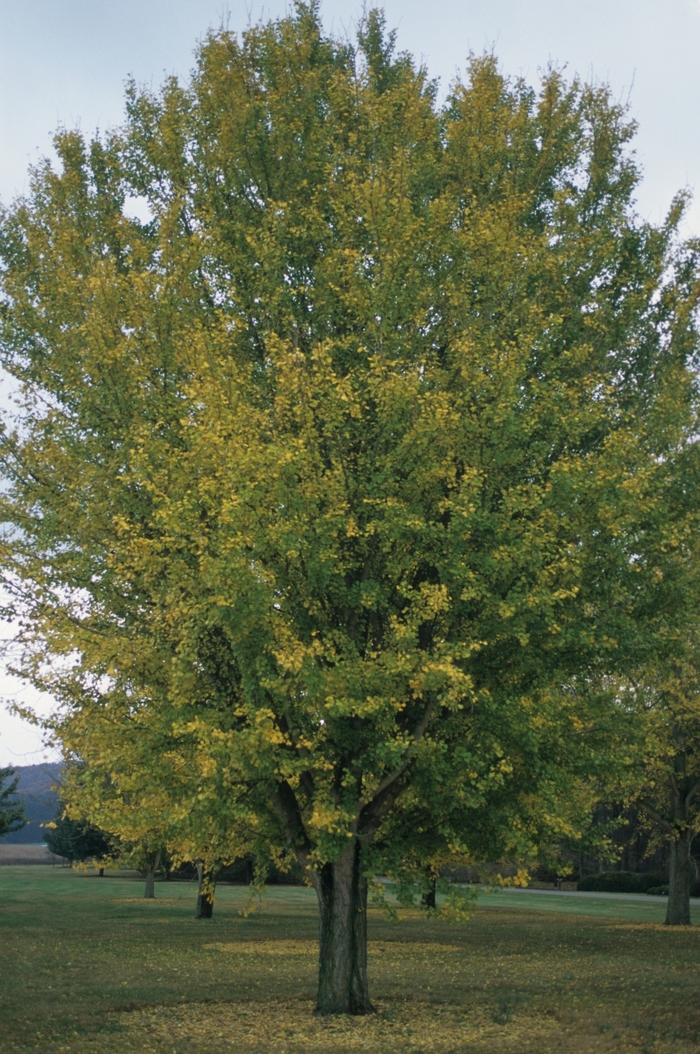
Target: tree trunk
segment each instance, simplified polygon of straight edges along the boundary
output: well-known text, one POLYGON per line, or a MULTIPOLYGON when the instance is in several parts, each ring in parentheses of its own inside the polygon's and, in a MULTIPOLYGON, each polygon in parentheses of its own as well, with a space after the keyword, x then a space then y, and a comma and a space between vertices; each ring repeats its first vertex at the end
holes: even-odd
POLYGON ((429 910, 436 910, 436 902, 437 878, 431 877, 429 880, 429 887, 427 891, 422 894, 421 902, 423 907, 429 910))
POLYGON ((314 882, 319 902, 320 929, 319 950, 319 979, 316 1012, 322 1014, 366 1014, 374 1011, 368 992, 367 969, 367 906, 368 882, 361 872, 361 850, 359 842, 353 841, 335 862, 326 864, 316 873, 314 882))
POLYGON ((690 846, 692 839, 692 830, 679 824, 675 829, 670 841, 670 863, 669 892, 665 925, 690 925, 690 887, 692 867, 690 853, 690 846))
POLYGON ((155 883, 155 875, 160 863, 162 850, 159 850, 155 856, 155 859, 152 866, 148 868, 146 875, 144 897, 150 899, 155 897, 154 887, 155 883))
POLYGON ((214 891, 215 887, 215 877, 213 871, 204 868, 202 864, 197 862, 198 886, 198 891, 195 914, 195 918, 212 918, 213 914, 214 891))

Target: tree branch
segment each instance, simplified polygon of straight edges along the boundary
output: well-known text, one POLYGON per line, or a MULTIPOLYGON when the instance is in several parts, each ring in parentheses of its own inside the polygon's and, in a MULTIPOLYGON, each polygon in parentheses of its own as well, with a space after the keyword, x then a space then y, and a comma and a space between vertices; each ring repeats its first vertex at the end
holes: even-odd
POLYGON ((370 842, 376 833, 383 818, 389 811, 395 802, 405 785, 402 775, 405 775, 405 771, 396 778, 394 782, 384 788, 382 792, 374 796, 370 802, 362 808, 357 824, 357 833, 359 838, 370 842))
POLYGON ((299 806, 294 792, 287 781, 279 780, 276 785, 276 790, 271 791, 271 800, 276 813, 284 826, 286 836, 303 867, 308 868, 308 859, 312 850, 312 846, 305 829, 299 806))
POLYGON ((381 780, 371 797, 360 800, 360 809, 363 810, 377 800, 405 772, 413 756, 412 751, 424 734, 433 712, 435 703, 432 699, 428 704, 420 721, 413 732, 413 742, 409 745, 404 761, 391 772, 381 780))
POLYGON ((693 800, 697 793, 700 789, 700 779, 695 782, 685 799, 686 808, 689 808, 693 800))
POLYGON ((649 814, 655 820, 672 836, 674 832, 671 823, 648 804, 642 800, 641 805, 649 814))
POLYGON ((680 793, 676 779, 676 774, 671 770, 669 773, 669 778, 671 786, 672 792, 677 798, 681 797, 680 793))
MULTIPOLYGON (((300 744, 298 736, 294 733, 289 712, 289 708, 286 708, 279 719, 280 730, 288 736, 295 751, 302 757, 310 757, 310 752, 308 748, 300 744)), ((314 781, 312 769, 306 769, 300 775, 300 781, 310 799, 313 799, 314 789, 314 781)))

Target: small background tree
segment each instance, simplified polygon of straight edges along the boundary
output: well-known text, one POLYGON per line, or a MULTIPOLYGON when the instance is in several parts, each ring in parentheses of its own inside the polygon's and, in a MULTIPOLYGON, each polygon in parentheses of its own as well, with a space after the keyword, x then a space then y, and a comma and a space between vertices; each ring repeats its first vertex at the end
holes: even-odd
POLYGON ((60 812, 52 826, 46 829, 43 837, 50 851, 56 855, 64 858, 72 864, 93 861, 99 866, 103 866, 103 862, 114 854, 115 846, 114 840, 102 830, 86 821, 73 819, 65 815, 62 807, 60 812))
POLYGON ((23 828, 26 823, 24 805, 15 798, 19 778, 15 775, 15 771, 12 767, 0 768, 0 837, 23 828))

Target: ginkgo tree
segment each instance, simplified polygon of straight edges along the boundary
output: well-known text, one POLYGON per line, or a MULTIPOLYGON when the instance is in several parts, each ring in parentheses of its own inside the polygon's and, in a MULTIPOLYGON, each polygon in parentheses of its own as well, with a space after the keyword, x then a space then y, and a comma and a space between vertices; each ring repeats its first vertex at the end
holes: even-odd
POLYGON ((180 748, 160 750, 161 735, 196 739, 197 780, 186 784, 222 829, 257 823, 271 844, 296 855, 319 896, 319 1012, 371 1011, 366 964, 367 879, 384 865, 422 854, 428 814, 438 852, 530 852, 538 839, 573 833, 567 798, 584 799, 588 779, 623 754, 615 705, 566 685, 638 664, 682 622, 697 514, 696 247, 677 238, 682 197, 658 228, 635 216, 631 126, 607 92, 547 72, 537 90, 503 77, 492 57, 474 58, 441 105, 427 73, 395 48, 376 11, 362 23, 355 45, 324 35, 317 5, 298 3, 289 18, 206 39, 188 85, 169 79, 159 94, 130 87, 124 128, 87 144, 77 132, 56 137, 60 168, 38 167, 29 196, 6 211, 2 223, 1 355, 21 394, 3 443, 4 566, 26 650, 21 672, 61 698, 59 729, 79 757, 118 757, 123 719, 163 787, 175 780, 180 748), (132 218, 134 197, 151 211, 147 223, 132 218), (673 489, 680 475, 690 483, 680 498, 673 489))

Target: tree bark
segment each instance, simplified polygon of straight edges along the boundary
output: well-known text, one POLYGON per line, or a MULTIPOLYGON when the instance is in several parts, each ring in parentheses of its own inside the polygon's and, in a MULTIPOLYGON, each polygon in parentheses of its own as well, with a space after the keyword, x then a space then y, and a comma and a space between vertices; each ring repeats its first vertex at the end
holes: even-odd
POLYGON ((144 897, 151 899, 155 897, 154 887, 155 881, 155 869, 151 867, 146 873, 144 897))
POLYGON ((427 891, 422 894, 421 902, 423 907, 429 910, 436 910, 437 900, 436 902, 437 882, 437 878, 433 877, 428 878, 429 883, 429 887, 427 891))
POLYGON ((325 864, 313 877, 318 898, 320 923, 319 952, 319 980, 316 1012, 322 1014, 365 1014, 375 1012, 369 998, 367 972, 367 907, 368 883, 361 870, 361 847, 359 841, 353 840, 335 862, 325 864))
POLYGON ((209 869, 205 869, 201 862, 197 862, 198 886, 198 891, 195 914, 195 918, 212 918, 213 912, 215 881, 214 872, 209 869))
MULTIPOLYGON (((402 789, 407 761, 382 780, 373 795, 361 805, 360 814, 355 833, 337 859, 316 869, 311 863, 313 844, 305 830, 301 810, 294 791, 286 781, 280 780, 272 794, 272 804, 283 823, 288 842, 294 849, 301 866, 309 876, 316 891, 319 905, 319 979, 316 1012, 320 1014, 365 1014, 375 1012, 369 997, 367 974, 367 915, 368 881, 362 870, 362 844, 370 845, 382 820, 391 808, 402 789)), ((414 735, 416 741, 422 735, 430 715, 430 703, 414 735)))
POLYGON ((693 833, 691 829, 684 825, 678 824, 674 829, 670 842, 670 863, 669 892, 665 925, 690 925, 690 887, 692 867, 690 849, 693 833))
POLYGON ((155 897, 154 887, 155 883, 155 875, 160 863, 162 850, 159 850, 155 856, 155 859, 152 866, 148 868, 146 875, 144 895, 144 898, 151 899, 155 897))

